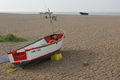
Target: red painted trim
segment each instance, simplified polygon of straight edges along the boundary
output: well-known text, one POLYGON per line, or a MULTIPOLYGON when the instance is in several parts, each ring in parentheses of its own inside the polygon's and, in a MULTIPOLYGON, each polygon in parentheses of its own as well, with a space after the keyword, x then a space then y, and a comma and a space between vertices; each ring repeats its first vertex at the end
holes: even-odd
POLYGON ((8 54, 12 54, 16 53, 16 50, 15 50, 11 52, 8 52, 8 54))
MULTIPOLYGON (((36 48, 32 48, 28 49, 24 49, 26 50, 23 52, 29 51, 34 49, 38 49, 36 48)), ((13 52, 8 52, 8 54, 13 54, 14 52, 18 53, 15 51, 11 51, 13 52)))
POLYGON ((11 54, 11 52, 8 52, 8 54, 11 54))
POLYGON ((25 49, 25 51, 31 51, 29 50, 38 49, 36 48, 31 48, 29 49, 25 49))
POLYGON ((51 54, 56 52, 60 50, 61 48, 57 50, 47 54, 34 59, 30 60, 17 62, 13 62, 12 64, 24 63, 25 62, 30 62, 43 57, 51 54))

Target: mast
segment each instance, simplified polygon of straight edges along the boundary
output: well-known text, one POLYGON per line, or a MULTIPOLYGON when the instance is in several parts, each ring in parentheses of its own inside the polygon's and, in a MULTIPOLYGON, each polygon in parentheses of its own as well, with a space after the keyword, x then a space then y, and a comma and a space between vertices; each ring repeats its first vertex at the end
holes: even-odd
MULTIPOLYGON (((51 12, 49 8, 48 9, 45 1, 45 0, 44 1, 44 5, 46 8, 47 12, 45 12, 45 15, 49 15, 47 16, 49 17, 45 16, 47 20, 48 19, 49 19, 51 24, 52 24, 52 32, 54 32, 54 28, 55 24, 54 25, 53 21, 57 21, 57 16, 52 16, 53 12, 51 12)), ((59 31, 59 28, 58 29, 59 31)))

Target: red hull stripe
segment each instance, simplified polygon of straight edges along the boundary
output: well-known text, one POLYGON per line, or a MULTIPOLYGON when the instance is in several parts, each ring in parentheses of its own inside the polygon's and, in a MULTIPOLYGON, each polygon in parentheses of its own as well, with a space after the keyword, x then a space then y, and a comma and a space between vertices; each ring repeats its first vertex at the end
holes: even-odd
POLYGON ((60 50, 60 49, 57 50, 47 54, 34 59, 30 60, 17 62, 13 62, 12 64, 24 63, 25 62, 30 62, 38 59, 51 54, 56 52, 60 50))
MULTIPOLYGON (((29 51, 34 49, 38 49, 36 48, 32 48, 28 49, 24 49, 26 50, 23 52, 29 51)), ((16 52, 17 53, 16 49, 15 51, 9 52, 7 53, 9 54, 13 54, 13 52, 16 52)))

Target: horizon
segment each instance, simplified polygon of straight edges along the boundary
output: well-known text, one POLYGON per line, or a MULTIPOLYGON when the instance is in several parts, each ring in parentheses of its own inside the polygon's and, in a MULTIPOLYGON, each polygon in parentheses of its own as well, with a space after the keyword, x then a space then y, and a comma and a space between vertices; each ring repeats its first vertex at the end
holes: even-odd
MULTIPOLYGON (((120 12, 86 12, 90 14, 88 15, 120 15, 120 12)), ((0 12, 0 14, 38 14, 43 13, 45 12, 0 12)), ((80 12, 53 12, 53 14, 67 15, 80 15, 80 12)))

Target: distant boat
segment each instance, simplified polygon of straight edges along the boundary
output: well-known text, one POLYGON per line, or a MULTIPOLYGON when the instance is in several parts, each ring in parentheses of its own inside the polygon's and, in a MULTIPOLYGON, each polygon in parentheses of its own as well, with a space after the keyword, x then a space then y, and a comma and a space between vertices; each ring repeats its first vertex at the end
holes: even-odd
POLYGON ((81 15, 89 15, 89 13, 84 12, 80 12, 81 15))

